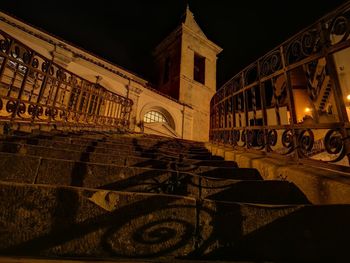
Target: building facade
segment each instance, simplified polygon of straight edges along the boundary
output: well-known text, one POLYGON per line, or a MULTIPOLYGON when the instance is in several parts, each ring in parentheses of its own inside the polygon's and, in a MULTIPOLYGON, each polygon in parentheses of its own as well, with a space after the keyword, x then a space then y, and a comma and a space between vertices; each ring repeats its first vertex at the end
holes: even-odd
MULTIPOLYGON (((188 7, 178 28, 167 37, 156 49, 154 53, 157 67, 158 85, 153 85, 148 81, 106 60, 63 40, 4 13, 0 13, 0 38, 5 44, 6 35, 44 57, 59 67, 85 80, 103 87, 113 93, 126 97, 133 102, 129 118, 130 122, 130 129, 137 132, 142 132, 199 141, 207 141, 209 128, 209 111, 210 100, 216 89, 216 56, 222 49, 206 38, 188 7), (204 132, 198 133, 194 132, 194 128, 204 132)), ((9 79, 5 81, 3 87, 13 80, 9 79)), ((110 111, 118 110, 112 107, 110 111)))

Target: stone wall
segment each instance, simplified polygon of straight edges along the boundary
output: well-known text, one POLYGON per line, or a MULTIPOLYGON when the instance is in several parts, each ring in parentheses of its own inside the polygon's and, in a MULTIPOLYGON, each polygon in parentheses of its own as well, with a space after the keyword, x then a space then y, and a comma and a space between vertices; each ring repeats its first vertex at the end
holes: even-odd
POLYGON ((260 154, 237 151, 229 147, 207 143, 206 147, 215 155, 221 156, 228 160, 236 161, 239 167, 249 168, 253 168, 257 169, 265 180, 284 180, 292 182, 302 191, 313 204, 350 204, 350 179, 347 173, 343 173, 317 167, 315 167, 299 164, 291 164, 286 159, 270 158, 260 154))

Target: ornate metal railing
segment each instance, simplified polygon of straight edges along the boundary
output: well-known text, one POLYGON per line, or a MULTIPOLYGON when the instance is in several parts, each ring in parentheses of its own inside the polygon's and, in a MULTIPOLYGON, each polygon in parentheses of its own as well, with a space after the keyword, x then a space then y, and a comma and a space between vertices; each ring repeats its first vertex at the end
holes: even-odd
POLYGON ((4 122, 17 123, 47 124, 68 126, 87 127, 104 127, 108 129, 118 128, 122 127, 127 128, 129 125, 129 118, 133 102, 129 99, 114 93, 97 84, 84 79, 65 69, 44 56, 36 52, 4 32, 0 30, 0 121, 4 122))
POLYGON ((319 164, 336 163, 332 167, 348 170, 350 149, 349 142, 350 126, 349 122, 350 112, 350 2, 347 3, 282 44, 241 71, 219 89, 211 101, 211 109, 210 140, 215 143, 229 145, 237 149, 262 152, 267 155, 282 156, 298 162, 310 162, 319 164))

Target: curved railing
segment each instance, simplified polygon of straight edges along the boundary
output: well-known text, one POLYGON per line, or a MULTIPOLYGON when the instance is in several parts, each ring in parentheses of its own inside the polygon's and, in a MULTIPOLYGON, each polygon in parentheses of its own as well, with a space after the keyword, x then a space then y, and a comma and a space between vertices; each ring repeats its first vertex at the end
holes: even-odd
POLYGON ((103 127, 107 129, 119 128, 121 127, 125 128, 129 127, 129 120, 133 102, 129 99, 114 93, 97 84, 84 79, 73 73, 68 71, 56 63, 28 47, 4 32, 0 30, 0 121, 7 123, 26 123, 39 124, 68 125, 78 127, 103 127))
POLYGON ((262 152, 267 155, 282 156, 292 161, 313 163, 348 170, 350 149, 349 142, 350 126, 349 122, 350 112, 350 2, 347 3, 271 51, 241 71, 220 88, 211 100, 211 107, 210 140, 214 143, 229 145, 237 149, 262 152), (334 162, 337 166, 327 165, 334 162))

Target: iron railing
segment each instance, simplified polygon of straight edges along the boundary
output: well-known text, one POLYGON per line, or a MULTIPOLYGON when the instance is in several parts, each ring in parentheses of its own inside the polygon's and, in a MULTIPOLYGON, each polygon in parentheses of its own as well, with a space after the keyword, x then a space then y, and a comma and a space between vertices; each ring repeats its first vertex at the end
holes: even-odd
POLYGON ((347 3, 296 35, 250 65, 236 75, 221 87, 212 99, 211 104, 210 140, 214 143, 223 144, 247 151, 259 151, 266 155, 283 156, 292 161, 322 164, 333 163, 332 167, 348 170, 350 149, 349 142, 350 126, 349 122, 350 112, 350 2, 347 3))
POLYGON ((125 128, 129 127, 129 120, 133 102, 129 99, 109 91, 97 83, 93 83, 65 69, 56 63, 25 45, 4 32, 0 30, 0 121, 7 123, 18 123, 47 124, 80 127, 100 127, 108 129, 120 128, 121 127, 125 128))

